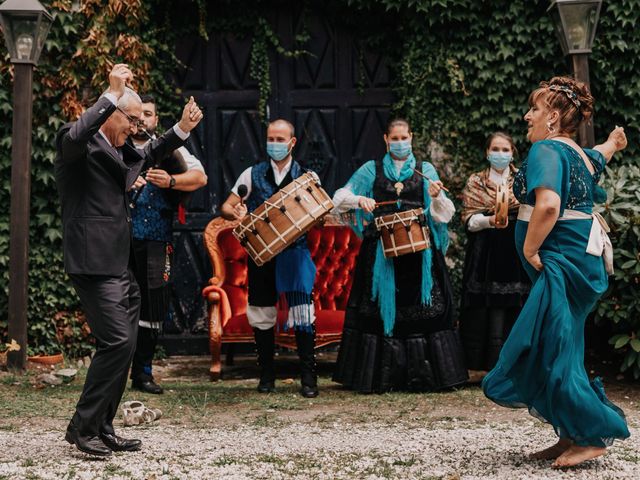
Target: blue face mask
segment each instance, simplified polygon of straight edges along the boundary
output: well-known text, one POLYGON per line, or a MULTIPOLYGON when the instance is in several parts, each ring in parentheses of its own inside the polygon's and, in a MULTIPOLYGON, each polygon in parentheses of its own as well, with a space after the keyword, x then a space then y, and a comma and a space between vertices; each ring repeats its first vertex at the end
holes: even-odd
POLYGON ((276 161, 281 161, 289 155, 290 151, 289 147, 290 141, 285 143, 281 142, 267 142, 266 150, 269 157, 276 161))
POLYGON ((400 159, 404 158, 411 154, 412 150, 411 140, 403 140, 397 141, 389 142, 389 152, 394 156, 400 159))
POLYGON ((490 163, 493 168, 497 170, 502 170, 506 168, 511 162, 513 157, 512 153, 504 152, 490 152, 487 157, 487 159, 490 163))

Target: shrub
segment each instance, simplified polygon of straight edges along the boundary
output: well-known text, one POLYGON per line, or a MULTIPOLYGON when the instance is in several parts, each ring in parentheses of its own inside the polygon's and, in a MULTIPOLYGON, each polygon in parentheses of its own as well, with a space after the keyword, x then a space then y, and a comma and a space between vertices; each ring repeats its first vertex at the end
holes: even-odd
POLYGON ((614 257, 615 273, 610 279, 610 286, 602 301, 598 305, 596 312, 596 321, 612 321, 616 334, 608 341, 614 348, 624 355, 621 365, 621 371, 631 373, 635 379, 640 379, 640 204, 640 166, 628 164, 615 169, 608 166, 603 186, 607 189, 607 203, 599 209, 607 221, 611 229, 611 238, 614 248, 614 257))

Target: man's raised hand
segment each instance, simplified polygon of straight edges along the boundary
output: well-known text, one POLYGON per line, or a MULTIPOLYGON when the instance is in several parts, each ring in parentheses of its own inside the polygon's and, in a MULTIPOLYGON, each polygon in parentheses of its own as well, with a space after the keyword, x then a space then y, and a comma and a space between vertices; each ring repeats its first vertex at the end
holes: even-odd
POLYGON ((203 114, 192 96, 191 95, 188 102, 185 106, 183 110, 182 116, 178 125, 181 130, 185 132, 190 132, 200 121, 203 117, 203 114))
POLYGON ((115 95, 118 99, 124 94, 125 90, 126 83, 131 81, 133 78, 133 74, 129 68, 127 64, 116 64, 112 69, 109 75, 109 92, 115 95))

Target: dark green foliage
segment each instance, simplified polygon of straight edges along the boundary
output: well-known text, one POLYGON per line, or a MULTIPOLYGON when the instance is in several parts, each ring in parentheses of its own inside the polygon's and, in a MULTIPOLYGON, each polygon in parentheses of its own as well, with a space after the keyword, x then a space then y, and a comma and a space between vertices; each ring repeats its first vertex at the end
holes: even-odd
POLYGON ((610 279, 610 287, 604 299, 597 307, 596 317, 600 322, 604 321, 613 323, 614 332, 619 332, 610 339, 610 344, 624 354, 621 366, 621 371, 631 371, 635 379, 640 378, 640 257, 639 249, 640 241, 640 168, 635 164, 608 170, 604 185, 607 190, 608 200, 601 210, 612 230, 611 236, 614 249, 615 274, 610 279))

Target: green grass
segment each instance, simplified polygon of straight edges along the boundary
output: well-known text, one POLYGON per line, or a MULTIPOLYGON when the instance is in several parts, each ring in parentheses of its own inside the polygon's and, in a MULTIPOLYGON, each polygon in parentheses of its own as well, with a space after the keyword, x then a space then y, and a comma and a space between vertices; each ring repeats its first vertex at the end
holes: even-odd
POLYGON ((228 466, 230 465, 246 463, 247 459, 231 456, 226 454, 219 457, 208 465, 217 467, 228 466))
POLYGON ((110 478, 108 477, 115 476, 130 475, 130 472, 117 465, 110 463, 106 465, 105 466, 103 472, 105 476, 105 478, 110 478))
POLYGON ((70 480, 75 479, 77 474, 77 470, 75 466, 70 466, 64 478, 64 479, 68 479, 70 480))
POLYGON ((3 385, 11 385, 19 381, 20 378, 13 374, 9 374, 9 375, 4 376, 0 382, 3 385))
POLYGON ((42 480, 42 476, 41 478, 40 476, 30 472, 27 472, 25 477, 23 478, 26 480, 42 480))
MULTIPOLYGON (((447 420, 435 412, 437 405, 459 405, 485 401, 477 388, 438 393, 415 394, 409 393, 390 393, 379 395, 363 395, 344 390, 326 378, 320 378, 320 396, 314 399, 305 399, 298 394, 299 382, 288 384, 277 382, 277 392, 268 395, 260 394, 256 391, 254 382, 243 380, 230 380, 212 383, 203 375, 198 381, 164 382, 165 395, 151 395, 126 388, 123 401, 138 399, 148 406, 162 410, 164 422, 178 425, 194 425, 204 428, 221 423, 247 423, 257 426, 268 427, 287 424, 291 416, 315 424, 321 428, 330 428, 335 422, 368 423, 372 422, 395 423, 429 422, 436 420, 447 420)), ((47 418, 53 421, 65 421, 71 416, 82 389, 86 373, 82 368, 73 382, 54 387, 35 388, 35 373, 19 376, 5 374, 0 377, 0 431, 13 431, 20 420, 26 418, 47 418)), ((460 414, 459 419, 464 420, 464 415, 460 414)))
POLYGON ((393 462, 394 467, 395 466, 401 466, 408 467, 412 466, 417 462, 417 458, 413 455, 408 458, 404 459, 398 459, 393 462))
MULTIPOLYGON (((123 401, 136 399, 153 408, 159 408, 163 413, 162 423, 183 427, 210 428, 218 426, 249 425, 266 428, 287 426, 293 422, 300 422, 321 429, 329 429, 340 423, 361 424, 418 425, 457 428, 459 422, 471 421, 475 424, 486 424, 494 415, 487 415, 495 406, 488 401, 477 386, 436 393, 415 393, 395 392, 378 395, 364 395, 345 390, 325 376, 319 379, 320 396, 314 399, 305 399, 298 394, 299 382, 288 383, 278 380, 276 393, 266 395, 256 392, 256 380, 237 379, 210 382, 203 367, 189 363, 180 370, 180 381, 168 379, 162 382, 166 394, 154 396, 126 388, 123 401)), ((53 387, 35 388, 36 371, 24 375, 15 375, 0 371, 0 432, 11 432, 21 428, 25 419, 35 423, 39 421, 43 428, 60 428, 71 416, 82 389, 87 369, 82 368, 72 383, 53 387)), ((512 415, 513 421, 527 421, 531 418, 524 412, 512 412, 506 409, 499 409, 495 412, 500 415, 512 415)), ((627 389, 620 393, 632 399, 634 391, 627 389)), ((534 422, 541 428, 547 428, 543 423, 534 422)), ((624 409, 632 406, 621 404, 624 409)))
POLYGON ((640 464, 640 453, 634 450, 627 447, 622 444, 619 449, 616 455, 618 457, 625 461, 633 463, 640 464))

